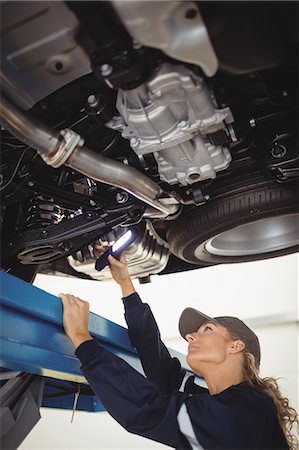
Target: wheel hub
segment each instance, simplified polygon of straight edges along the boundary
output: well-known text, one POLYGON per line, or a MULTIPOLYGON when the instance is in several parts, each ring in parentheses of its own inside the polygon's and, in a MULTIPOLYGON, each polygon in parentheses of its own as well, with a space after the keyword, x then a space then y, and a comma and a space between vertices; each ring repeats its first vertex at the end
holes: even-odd
MULTIPOLYGON (((206 241, 205 246, 206 251, 213 255, 222 256, 242 256, 253 255, 263 253, 267 253, 292 247, 295 243, 299 243, 299 218, 297 213, 287 215, 263 219, 250 223, 238 226, 232 229, 219 234, 206 241)), ((198 246, 195 250, 195 254, 199 259, 201 253, 198 246)))

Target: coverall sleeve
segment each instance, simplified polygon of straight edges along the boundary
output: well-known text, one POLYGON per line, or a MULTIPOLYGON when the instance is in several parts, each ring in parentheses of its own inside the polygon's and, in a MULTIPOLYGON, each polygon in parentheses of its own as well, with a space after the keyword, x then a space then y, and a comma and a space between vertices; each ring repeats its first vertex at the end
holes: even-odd
POLYGON ((188 394, 178 393, 171 395, 161 395, 157 386, 134 369, 124 361, 104 348, 95 340, 84 341, 77 349, 76 354, 82 364, 81 369, 92 388, 112 417, 128 431, 176 448, 190 448, 178 425, 177 415, 188 394))
POLYGON ((93 339, 80 344, 75 353, 82 363, 81 369, 92 388, 110 414, 128 431, 181 450, 200 448, 209 449, 287 449, 287 444, 282 432, 277 433, 280 426, 275 405, 270 397, 253 388, 246 382, 231 386, 218 394, 212 395, 206 393, 195 395, 179 392, 168 394, 161 394, 157 386, 134 369, 124 361, 104 348, 93 339))
POLYGON ((138 294, 134 293, 127 297, 123 298, 125 309, 125 318, 128 326, 128 330, 131 341, 137 351, 145 373, 148 378, 158 387, 160 392, 166 394, 179 390, 186 372, 181 367, 179 360, 176 358, 172 358, 167 348, 161 340, 160 333, 156 321, 148 304, 142 302, 138 294))

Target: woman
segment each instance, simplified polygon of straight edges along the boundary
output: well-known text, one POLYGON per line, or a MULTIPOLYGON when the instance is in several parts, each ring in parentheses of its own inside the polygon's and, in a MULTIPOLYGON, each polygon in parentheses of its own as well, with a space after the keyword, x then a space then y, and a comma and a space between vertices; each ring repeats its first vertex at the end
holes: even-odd
POLYGON ((147 378, 138 373, 125 362, 100 346, 88 332, 89 304, 71 295, 60 294, 64 308, 63 320, 66 333, 76 348, 76 354, 82 364, 81 370, 109 413, 128 431, 179 449, 296 449, 295 439, 291 434, 291 427, 297 420, 296 412, 281 395, 275 380, 271 378, 259 379, 260 346, 256 335, 239 319, 230 317, 210 318, 191 308, 187 308, 181 315, 179 326, 181 334, 189 343, 187 361, 194 373, 204 377, 208 390, 198 386, 193 375, 185 372, 176 358, 172 358, 161 340, 158 328, 148 305, 141 302, 129 276, 124 256, 119 261, 109 256, 110 269, 114 279, 121 287, 130 338, 140 357, 147 378))

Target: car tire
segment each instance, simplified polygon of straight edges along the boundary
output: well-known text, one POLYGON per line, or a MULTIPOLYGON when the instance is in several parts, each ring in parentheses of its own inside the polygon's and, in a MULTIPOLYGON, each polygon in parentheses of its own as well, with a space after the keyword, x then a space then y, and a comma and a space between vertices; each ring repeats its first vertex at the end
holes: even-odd
POLYGON ((172 223, 167 233, 167 239, 172 253, 179 258, 189 263, 207 265, 242 262, 264 259, 293 253, 299 250, 299 211, 298 182, 292 182, 280 184, 272 180, 256 183, 248 183, 241 185, 230 188, 216 196, 204 205, 192 209, 172 223))

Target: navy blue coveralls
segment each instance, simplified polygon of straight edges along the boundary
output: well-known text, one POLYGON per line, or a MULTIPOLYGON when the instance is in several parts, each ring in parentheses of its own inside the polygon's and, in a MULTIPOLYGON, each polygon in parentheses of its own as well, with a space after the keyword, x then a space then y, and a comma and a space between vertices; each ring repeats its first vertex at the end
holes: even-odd
POLYGON ((76 353, 82 364, 81 370, 92 388, 110 414, 128 431, 178 449, 223 449, 249 449, 288 449, 287 443, 279 423, 276 409, 272 400, 269 396, 253 388, 245 382, 230 387, 217 395, 210 395, 208 391, 194 383, 195 377, 183 370, 178 360, 171 357, 167 349, 161 340, 158 328, 149 306, 141 301, 137 293, 123 299, 125 307, 125 315, 132 344, 137 348, 147 379, 121 359, 105 349, 95 340, 86 341, 77 348, 76 353))

